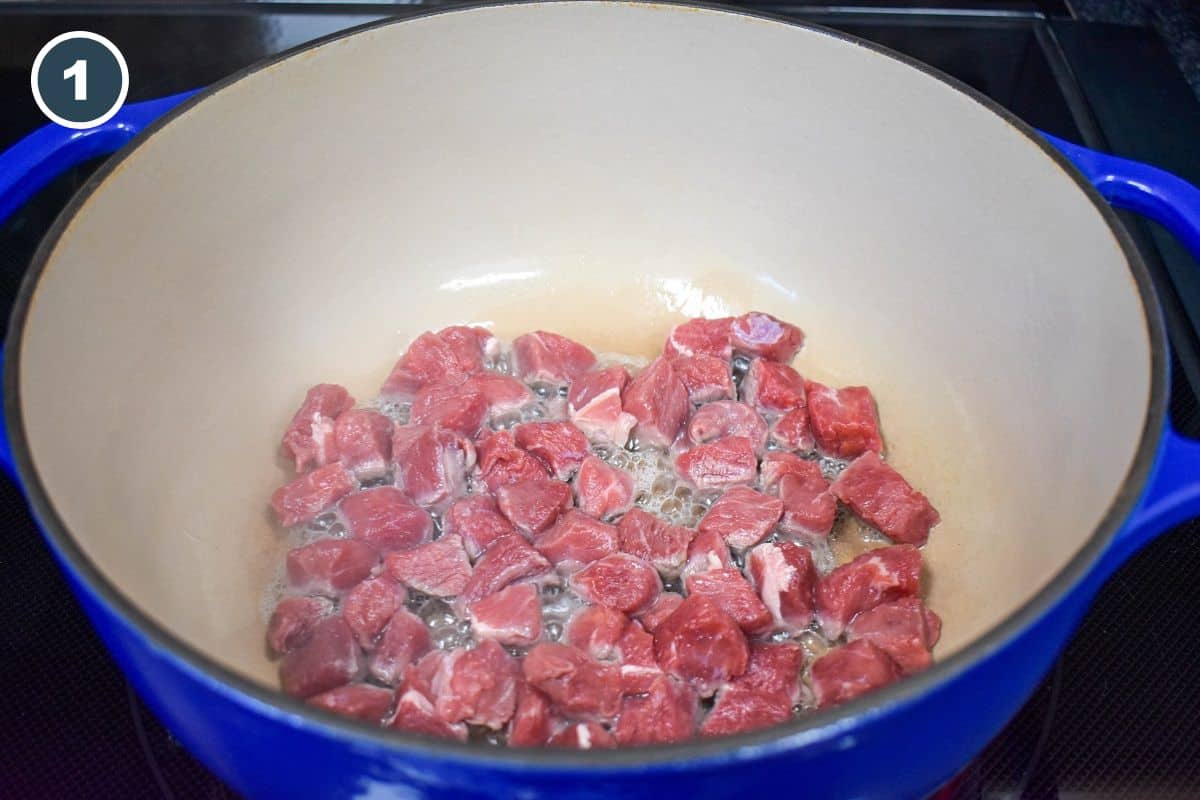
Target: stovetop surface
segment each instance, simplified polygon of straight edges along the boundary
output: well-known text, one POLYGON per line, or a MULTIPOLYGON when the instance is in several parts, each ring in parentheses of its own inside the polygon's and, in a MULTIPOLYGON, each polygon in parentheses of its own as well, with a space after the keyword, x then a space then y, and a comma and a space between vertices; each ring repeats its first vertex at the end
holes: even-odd
MULTIPOLYGON (((984 799, 1200 798, 1200 595, 1193 589, 1200 570, 1200 521, 1164 534, 1113 576, 1055 668, 1007 728, 961 776, 949 796, 984 799)), ((1076 22, 1057 0, 1011 0, 961 7, 945 2, 903 3, 886 10, 852 2, 833 8, 761 3, 753 7, 839 29, 894 48, 955 76, 998 101, 1038 128, 1075 141, 1158 164, 1200 184, 1200 108, 1155 35, 1145 30, 1076 22)), ((11 482, 0 479, 0 710, 0 797, 231 798, 234 794, 186 753, 138 699, 89 627, 11 482)), ((28 70, 39 47, 58 33, 84 28, 109 36, 124 51, 132 78, 130 102, 209 84, 255 61, 326 33, 383 18, 418 13, 412 6, 268 4, 242 6, 107 6, 103 15, 81 5, 0 5, 0 149, 43 123, 29 93, 28 70)), ((1176 426, 1194 436, 1200 431, 1200 404, 1191 386, 1200 386, 1200 270, 1160 229, 1125 217, 1156 278, 1171 331, 1176 379, 1171 410, 1176 426)), ((96 163, 64 174, 0 229, 0 304, 6 321, 20 279, 40 238, 96 163)))

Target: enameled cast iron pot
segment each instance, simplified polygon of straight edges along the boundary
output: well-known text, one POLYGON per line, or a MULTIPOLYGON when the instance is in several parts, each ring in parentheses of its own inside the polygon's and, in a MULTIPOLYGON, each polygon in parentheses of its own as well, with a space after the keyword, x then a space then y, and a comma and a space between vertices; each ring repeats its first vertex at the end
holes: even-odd
MULTIPOLYGON (((1111 569, 1157 532, 1200 511, 1200 449, 1165 426, 1168 357, 1159 309, 1140 258, 1102 197, 1153 214, 1200 251, 1200 200, 1195 189, 1156 170, 1046 139, 978 95, 929 69, 847 36, 728 10, 583 2, 509 5, 439 13, 337 36, 250 70, 172 108, 105 165, 62 215, 37 254, 8 333, 4 407, 17 477, 86 612, 142 696, 188 748, 234 787, 252 797, 713 797, 779 790, 809 798, 917 797, 935 788, 982 748, 1026 699, 1111 569), (276 457, 280 433, 307 385, 328 379, 368 398, 414 334, 457 322, 489 323, 504 336, 543 326, 604 349, 651 354, 677 319, 761 309, 802 324, 810 341, 796 365, 811 377, 875 388, 893 463, 931 496, 944 518, 927 548, 929 602, 946 620, 935 667, 860 701, 749 736, 618 752, 498 751, 368 729, 280 696, 263 645, 262 597, 283 546, 265 501, 288 474, 276 457)), ((181 97, 133 107, 90 133, 46 128, 0 160, 0 213, 9 210, 63 164, 118 147, 181 97)))

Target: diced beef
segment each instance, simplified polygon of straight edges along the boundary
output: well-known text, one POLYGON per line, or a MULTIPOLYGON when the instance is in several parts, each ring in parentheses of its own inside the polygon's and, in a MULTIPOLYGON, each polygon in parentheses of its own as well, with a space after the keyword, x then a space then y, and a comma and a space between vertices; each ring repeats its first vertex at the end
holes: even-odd
POLYGON ((736 395, 729 363, 726 359, 706 354, 698 354, 693 356, 673 358, 671 364, 675 372, 687 390, 690 401, 694 404, 698 404, 735 399, 736 395))
POLYGON ((753 588, 737 568, 704 571, 688 577, 685 586, 688 596, 702 596, 711 598, 748 633, 760 633, 769 628, 772 622, 772 616, 753 588))
POLYGON ((760 414, 747 404, 731 401, 718 401, 701 406, 692 416, 687 425, 687 433, 690 443, 697 445, 730 436, 746 437, 753 445, 756 452, 762 452, 766 448, 768 427, 766 422, 760 414))
POLYGON ((631 474, 608 464, 594 455, 588 455, 582 462, 574 481, 574 492, 577 505, 583 512, 599 519, 609 519, 630 509, 633 501, 633 478, 631 474))
POLYGON ((528 386, 512 376, 498 374, 493 372, 479 372, 467 379, 467 384, 470 389, 479 393, 483 396, 486 406, 486 419, 493 424, 512 418, 522 410, 536 403, 536 398, 528 386))
POLYGON ((430 649, 421 656, 412 661, 411 668, 405 671, 400 689, 401 693, 408 690, 414 690, 429 698, 434 697, 433 683, 450 654, 450 650, 430 649))
POLYGON ((559 334, 542 331, 536 331, 516 338, 513 342, 513 361, 516 374, 526 382, 546 382, 560 385, 570 383, 574 378, 590 369, 596 362, 595 356, 587 347, 559 334))
POLYGON ((672 444, 680 432, 688 415, 689 403, 687 390, 669 362, 660 356, 629 382, 622 396, 624 410, 638 420, 634 433, 640 446, 666 448, 672 444))
POLYGON ((554 722, 551 712, 551 704, 548 698, 522 678, 517 685, 516 702, 514 714, 510 721, 507 736, 507 744, 512 747, 540 747, 545 745, 551 735, 554 722))
POLYGON ((741 385, 742 400, 746 403, 765 414, 773 416, 806 407, 805 383, 802 377, 790 366, 758 357, 752 361, 741 385))
POLYGON ((772 423, 770 427, 770 441, 777 447, 783 450, 808 453, 815 448, 815 440, 810 427, 808 412, 806 408, 798 408, 787 412, 772 423))
POLYGON ((704 736, 721 736, 737 734, 774 726, 790 720, 792 713, 792 706, 782 701, 778 697, 765 694, 737 685, 731 685, 719 691, 714 705, 701 726, 700 733, 704 736))
POLYGON ((883 453, 883 441, 880 433, 875 401, 868 388, 857 386, 834 389, 812 381, 806 381, 807 404, 813 436, 819 449, 828 455, 843 458, 855 458, 866 452, 883 453))
POLYGON ((797 644, 789 642, 777 643, 755 642, 750 645, 750 656, 746 671, 730 684, 779 699, 789 708, 799 701, 801 692, 800 677, 805 658, 803 649, 797 644))
POLYGON ((571 384, 568 396, 568 411, 570 420, 591 440, 623 448, 638 421, 634 416, 623 410, 622 395, 629 381, 629 375, 624 367, 617 365, 579 375, 571 384))
POLYGON ((588 656, 584 651, 569 645, 543 642, 533 647, 522 661, 522 669, 525 679, 535 688, 543 692, 558 710, 569 716, 600 721, 612 720, 618 713, 620 705, 620 675, 618 666, 602 664, 588 656))
POLYGON ((293 417, 282 439, 282 446, 285 453, 294 460, 296 471, 303 472, 311 466, 321 467, 338 460, 338 448, 335 433, 335 420, 342 414, 353 408, 354 400, 343 387, 332 384, 320 384, 308 390, 304 401, 293 417))
POLYGON ((324 618, 314 626, 307 641, 284 656, 280 664, 279 674, 283 691, 295 697, 306 698, 346 684, 358 678, 363 668, 362 654, 351 630, 341 616, 333 615, 324 618))
POLYGON ((564 642, 578 648, 593 658, 600 661, 613 661, 619 657, 618 643, 629 622, 625 615, 606 606, 598 605, 584 607, 575 612, 569 621, 564 632, 564 642))
POLYGON ((500 513, 493 496, 475 494, 458 500, 447 511, 443 522, 444 532, 448 534, 456 534, 461 537, 465 549, 472 561, 476 560, 495 540, 505 535, 518 533, 516 528, 500 513))
POLYGON ((271 497, 271 504, 281 525, 287 527, 309 522, 357 487, 353 475, 339 463, 334 462, 302 475, 276 490, 271 497))
POLYGON ((599 559, 571 576, 571 587, 583 598, 589 602, 604 605, 626 614, 638 613, 652 605, 661 590, 661 583, 657 572, 644 560, 622 553, 617 553, 599 559))
POLYGON ((829 491, 848 506, 855 514, 893 540, 919 546, 927 541, 931 528, 940 521, 940 516, 925 496, 914 488, 893 468, 881 460, 876 452, 868 452, 858 458, 838 476, 829 491))
POLYGON ((493 639, 503 645, 526 646, 540 640, 542 632, 542 611, 538 587, 529 582, 511 585, 470 605, 469 610, 472 631, 476 639, 493 639))
POLYGON ((410 422, 414 425, 428 425, 455 432, 469 438, 474 438, 480 430, 488 413, 488 403, 482 392, 468 380, 459 379, 458 383, 442 382, 428 384, 417 393, 411 409, 410 422))
POLYGON ((419 390, 428 384, 463 378, 483 368, 485 357, 498 349, 498 341, 485 329, 458 326, 445 329, 436 334, 428 332, 417 337, 394 367, 381 390, 381 395, 386 398, 399 400, 412 399, 419 390))
POLYGON ((681 572, 685 582, 690 576, 711 570, 729 568, 733 566, 728 548, 720 534, 710 529, 706 531, 698 531, 689 545, 686 562, 681 572))
POLYGON ((664 670, 686 681, 703 696, 709 696, 721 685, 742 674, 746 669, 749 658, 749 648, 745 637, 735 620, 711 598, 701 595, 689 596, 673 614, 660 624, 654 634, 655 658, 664 670))
POLYGON ((555 523, 563 511, 571 507, 572 495, 570 485, 556 480, 544 478, 524 481, 499 487, 496 493, 499 509, 503 515, 528 537, 547 529, 555 523))
POLYGON ((623 516, 618 524, 620 550, 649 562, 665 577, 675 577, 679 575, 687 555, 687 549, 695 532, 685 527, 672 525, 641 509, 634 508, 623 516))
POLYGON ((814 592, 819 578, 810 551, 792 542, 763 543, 750 551, 747 562, 748 572, 764 604, 770 610, 776 630, 795 632, 806 630, 811 623, 814 609, 814 592))
POLYGON ((578 470, 581 464, 591 451, 587 437, 570 422, 531 422, 518 425, 515 429, 516 445, 538 458, 555 478, 566 481, 578 470))
POLYGON ((561 515, 555 525, 535 538, 534 547, 554 565, 567 572, 571 572, 615 552, 618 545, 618 531, 616 527, 593 518, 580 511, 569 509, 561 515))
POLYGON ((468 605, 495 593, 517 581, 546 574, 552 570, 551 564, 532 547, 520 534, 510 534, 495 540, 477 562, 470 579, 462 591, 461 602, 468 605))
POLYGON ((450 597, 462 594, 472 577, 472 569, 460 536, 449 534, 427 544, 407 550, 392 553, 386 557, 386 569, 391 576, 413 590, 437 597, 450 597))
POLYGON ((342 500, 340 509, 351 536, 372 546, 383 553, 409 548, 429 541, 433 533, 433 522, 428 512, 411 502, 401 490, 389 486, 382 486, 351 494, 342 500))
POLYGON ((286 558, 286 566, 290 584, 322 594, 334 595, 353 587, 368 577, 379 562, 379 553, 369 545, 354 539, 322 539, 289 551, 286 558))
POLYGON ((386 574, 360 582, 343 599, 341 608, 342 614, 362 647, 371 651, 375 640, 397 611, 404 606, 407 595, 405 587, 386 574))
POLYGON ((703 490, 726 489, 735 486, 753 484, 757 474, 757 460, 753 443, 744 437, 732 436, 696 446, 680 454, 675 461, 676 469, 680 476, 697 488, 703 490))
POLYGON ((611 734, 602 726, 594 722, 579 722, 569 724, 553 734, 547 742, 545 746, 557 748, 585 750, 616 747, 617 743, 611 734))
POLYGON ((477 451, 480 478, 489 491, 495 493, 500 487, 528 480, 544 479, 549 477, 549 472, 545 465, 535 457, 518 446, 512 432, 501 430, 487 435, 478 442, 477 451))
POLYGON ((837 509, 837 500, 830 491, 830 486, 821 473, 819 466, 814 462, 803 462, 806 466, 801 470, 784 475, 778 482, 777 489, 783 509, 779 524, 779 529, 788 534, 809 538, 823 538, 829 535, 835 520, 837 509))
POLYGON ((719 535, 727 545, 736 551, 744 551, 766 538, 780 518, 784 504, 778 499, 745 487, 734 487, 715 501, 697 526, 697 530, 705 532, 711 531, 719 535))
POLYGON ((824 708, 842 703, 892 683, 901 677, 900 669, 887 653, 864 638, 834 649, 813 663, 810 674, 812 689, 818 708, 824 708))
POLYGON ((654 654, 654 638, 638 621, 631 621, 626 627, 618 643, 618 650, 621 662, 621 689, 623 694, 643 694, 650 691, 654 681, 663 675, 654 654))
POLYGON ((399 692, 394 715, 387 727, 397 730, 440 738, 452 739, 465 742, 468 736, 468 727, 462 723, 451 724, 444 721, 437 713, 433 703, 427 696, 413 689, 399 692))
POLYGON ((902 544, 871 550, 836 568, 820 581, 816 590, 816 606, 817 618, 827 637, 832 640, 840 637, 848 622, 856 615, 885 602, 919 594, 920 588, 921 555, 913 545, 902 544))
POLYGON ((353 472, 359 480, 378 478, 386 473, 390 467, 392 433, 393 425, 390 419, 379 412, 367 409, 353 409, 343 413, 337 418, 334 428, 335 437, 339 459, 345 468, 353 472))
POLYGON ((475 464, 475 450, 470 440, 452 431, 428 426, 400 426, 395 429, 393 436, 393 456, 396 484, 417 504, 425 508, 444 508, 456 497, 464 494, 467 474, 475 464))
POLYGON ((408 667, 432 649, 432 642, 429 630, 421 619, 404 608, 400 608, 393 614, 376 643, 368 664, 369 672, 376 680, 393 686, 402 680, 408 667))
POLYGON ((349 684, 312 696, 307 700, 308 704, 345 716, 379 725, 389 714, 394 700, 394 691, 385 688, 364 684, 349 684))
POLYGON ((306 642, 316 624, 323 618, 332 612, 333 604, 328 598, 316 596, 290 596, 282 599, 276 606, 268 623, 267 636, 268 647, 276 654, 286 654, 306 642))
POLYGON ((622 698, 620 715, 614 732, 617 742, 621 745, 663 744, 687 740, 695 734, 698 715, 698 697, 696 692, 684 682, 665 674, 660 674, 650 682, 644 694, 630 695, 622 698))
POLYGON ((666 619, 682 604, 684 598, 678 593, 664 591, 650 608, 640 614, 637 618, 645 630, 652 634, 656 631, 659 626, 666 619))
POLYGON ((871 642, 889 655, 906 675, 926 669, 932 662, 931 650, 940 637, 942 620, 916 597, 906 597, 899 600, 881 604, 859 614, 852 620, 847 629, 847 640, 852 641, 862 639, 871 642))
POLYGON ((453 649, 443 661, 432 683, 432 690, 437 712, 447 723, 465 722, 498 730, 504 727, 515 711, 519 664, 497 641, 487 639, 471 650, 453 649))
POLYGON ((664 352, 670 356, 691 356, 702 354, 713 356, 728 362, 732 356, 731 329, 732 317, 715 319, 692 319, 675 326, 671 331, 664 347, 664 352))
POLYGON ((734 351, 748 355, 759 356, 776 362, 789 363, 803 346, 804 334, 798 327, 762 312, 750 312, 734 319, 729 330, 734 351))
POLYGON ((760 484, 762 491, 777 494, 778 483, 784 475, 795 474, 803 477, 812 475, 815 467, 816 474, 820 474, 820 468, 815 462, 807 461, 792 453, 771 451, 763 457, 760 467, 760 484))

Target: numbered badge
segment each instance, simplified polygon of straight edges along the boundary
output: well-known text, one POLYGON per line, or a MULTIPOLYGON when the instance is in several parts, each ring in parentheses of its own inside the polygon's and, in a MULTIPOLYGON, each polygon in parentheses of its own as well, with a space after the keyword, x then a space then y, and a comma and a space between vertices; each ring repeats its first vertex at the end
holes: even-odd
POLYGON ((112 117, 122 106, 126 98, 129 82, 128 68, 122 54, 113 43, 104 37, 88 31, 74 31, 59 35, 48 42, 37 55, 31 73, 31 86, 34 98, 41 111, 55 123, 73 129, 86 129, 100 125, 112 117))

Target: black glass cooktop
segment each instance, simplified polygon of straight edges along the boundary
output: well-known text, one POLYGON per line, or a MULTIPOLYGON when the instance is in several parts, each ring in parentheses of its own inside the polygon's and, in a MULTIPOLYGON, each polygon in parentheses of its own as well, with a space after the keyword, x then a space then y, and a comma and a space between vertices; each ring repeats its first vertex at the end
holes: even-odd
MULTIPOLYGON (((971 799, 1200 798, 1200 596, 1193 587, 1200 572, 1200 523, 1192 521, 1155 541, 1111 579, 1069 647, 1023 711, 943 795, 971 799)), ((1156 35, 1147 30, 1078 22, 1058 0, 1002 1, 964 5, 940 1, 896 3, 887 8, 853 1, 824 7, 775 4, 754 6, 847 31, 911 55, 967 82, 1043 130, 1087 145, 1158 164, 1200 184, 1200 107, 1156 35)), ((225 798, 235 796, 183 750, 138 699, 87 624, 11 483, 0 481, 0 798, 225 798)), ((130 102, 209 84, 258 59, 318 36, 383 17, 418 13, 413 5, 366 4, 126 5, 0 4, 0 147, 6 147, 44 122, 29 93, 29 68, 40 46, 59 33, 83 28, 108 36, 123 50, 132 76, 130 102)), ((1172 415, 1178 427, 1195 435, 1200 428, 1200 404, 1191 386, 1200 387, 1200 268, 1157 227, 1130 219, 1135 237, 1152 267, 1169 321, 1176 357, 1172 415)), ((96 163, 64 174, 0 229, 0 302, 5 318, 36 243, 96 163)))

